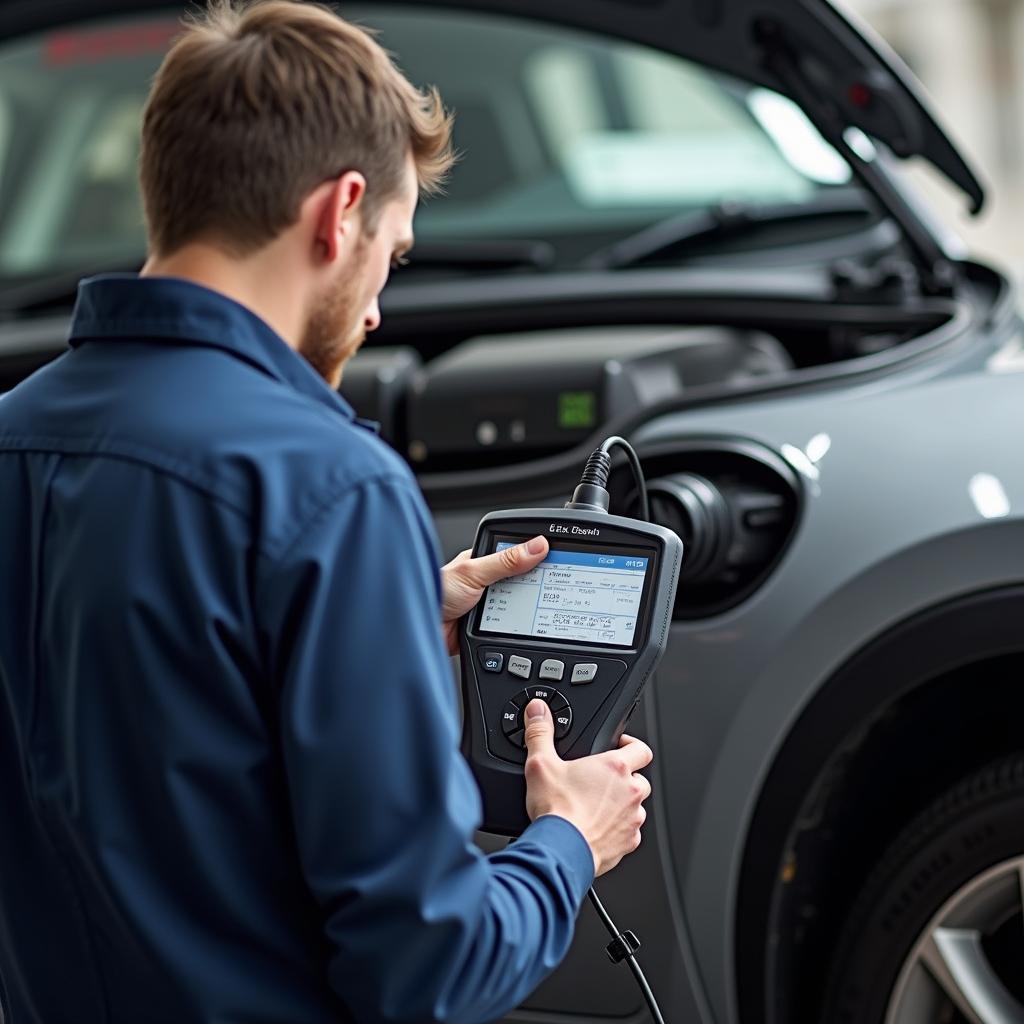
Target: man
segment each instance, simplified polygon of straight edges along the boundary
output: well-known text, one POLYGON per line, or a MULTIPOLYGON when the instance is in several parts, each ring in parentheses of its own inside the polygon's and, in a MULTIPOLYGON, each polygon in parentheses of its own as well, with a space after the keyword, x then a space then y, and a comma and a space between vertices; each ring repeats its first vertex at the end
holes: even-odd
POLYGON ((534 824, 504 851, 485 858, 471 842, 480 799, 457 746, 457 716, 448 658, 455 648, 456 623, 493 580, 534 567, 548 550, 542 538, 487 559, 461 556, 440 572, 429 518, 408 468, 357 420, 335 391, 345 362, 380 321, 377 299, 392 264, 410 247, 418 191, 434 189, 450 162, 449 124, 436 95, 415 91, 372 40, 325 9, 278 0, 236 12, 222 5, 184 31, 157 75, 144 117, 141 177, 151 252, 142 274, 84 281, 71 328, 71 350, 0 401, 0 993, 8 1023, 172 1022, 486 1021, 518 1004, 564 956, 586 887, 639 843, 650 750, 633 739, 607 754, 566 764, 554 753, 552 717, 539 700, 528 707, 528 810, 534 824))

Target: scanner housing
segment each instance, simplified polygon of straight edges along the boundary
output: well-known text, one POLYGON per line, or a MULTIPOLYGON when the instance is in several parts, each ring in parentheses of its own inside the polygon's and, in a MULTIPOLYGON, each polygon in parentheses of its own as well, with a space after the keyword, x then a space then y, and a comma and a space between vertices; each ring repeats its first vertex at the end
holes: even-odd
POLYGON ((474 557, 495 552, 500 545, 520 543, 540 534, 548 539, 551 551, 539 571, 492 585, 464 621, 460 642, 464 721, 462 747, 480 787, 483 804, 482 831, 515 836, 528 826, 523 770, 526 754, 521 738, 524 705, 535 696, 547 701, 556 720, 556 751, 569 760, 615 747, 648 679, 665 650, 683 552, 679 536, 664 527, 606 513, 563 509, 521 509, 490 513, 480 521, 473 548, 474 557), (525 592, 514 587, 540 587, 529 599, 537 604, 529 632, 509 632, 515 608, 523 609, 525 592), (571 604, 593 601, 602 609, 595 612, 571 604), (637 602, 637 566, 646 564, 637 602), (554 635, 551 631, 576 632, 576 638, 554 635), (553 558, 565 559, 563 564, 547 565, 553 558), (619 606, 621 614, 602 610, 619 606), (613 589, 619 605, 610 604, 613 589))

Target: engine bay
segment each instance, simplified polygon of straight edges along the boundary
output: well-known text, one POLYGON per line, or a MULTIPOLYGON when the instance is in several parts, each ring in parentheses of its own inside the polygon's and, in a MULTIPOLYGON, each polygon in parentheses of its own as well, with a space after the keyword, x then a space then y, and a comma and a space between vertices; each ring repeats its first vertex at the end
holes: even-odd
POLYGON ((382 424, 382 436, 406 458, 419 475, 456 474, 532 462, 570 451, 601 430, 649 411, 700 400, 726 400, 755 388, 789 385, 812 371, 843 363, 845 369, 883 357, 953 320, 953 304, 933 301, 913 310, 866 305, 779 302, 772 314, 756 319, 734 299, 731 314, 713 320, 696 316, 656 317, 656 307, 612 322, 578 307, 572 320, 554 313, 542 320, 535 309, 511 313, 508 329, 496 330, 488 316, 475 331, 472 318, 456 317, 446 330, 407 334, 402 320, 384 337, 403 344, 367 345, 347 366, 340 390, 360 415, 382 424))

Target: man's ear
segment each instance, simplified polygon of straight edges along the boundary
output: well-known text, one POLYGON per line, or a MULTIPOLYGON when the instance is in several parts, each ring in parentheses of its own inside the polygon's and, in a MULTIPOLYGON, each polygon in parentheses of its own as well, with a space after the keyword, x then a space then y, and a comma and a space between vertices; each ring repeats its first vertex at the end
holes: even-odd
POLYGON ((314 243, 319 257, 326 263, 332 263, 338 259, 345 245, 352 237, 358 226, 361 213, 361 205, 366 189, 366 180, 359 171, 347 171, 338 178, 324 184, 319 191, 316 215, 314 243))

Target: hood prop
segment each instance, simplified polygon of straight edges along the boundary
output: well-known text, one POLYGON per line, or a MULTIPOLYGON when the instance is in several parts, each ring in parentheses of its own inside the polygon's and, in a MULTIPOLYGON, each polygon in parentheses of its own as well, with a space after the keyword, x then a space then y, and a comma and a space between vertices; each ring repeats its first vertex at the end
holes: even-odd
POLYGON ((860 130, 845 117, 838 105, 807 79, 796 56, 797 50, 787 39, 782 25, 772 18, 758 19, 755 32, 764 54, 764 65, 811 119, 826 141, 832 145, 848 163, 854 175, 872 194, 883 210, 899 227, 915 259, 919 275, 921 292, 927 296, 952 297, 959 274, 931 231, 892 183, 885 169, 878 163, 875 152, 861 153, 849 142, 847 133, 851 129, 860 130))

